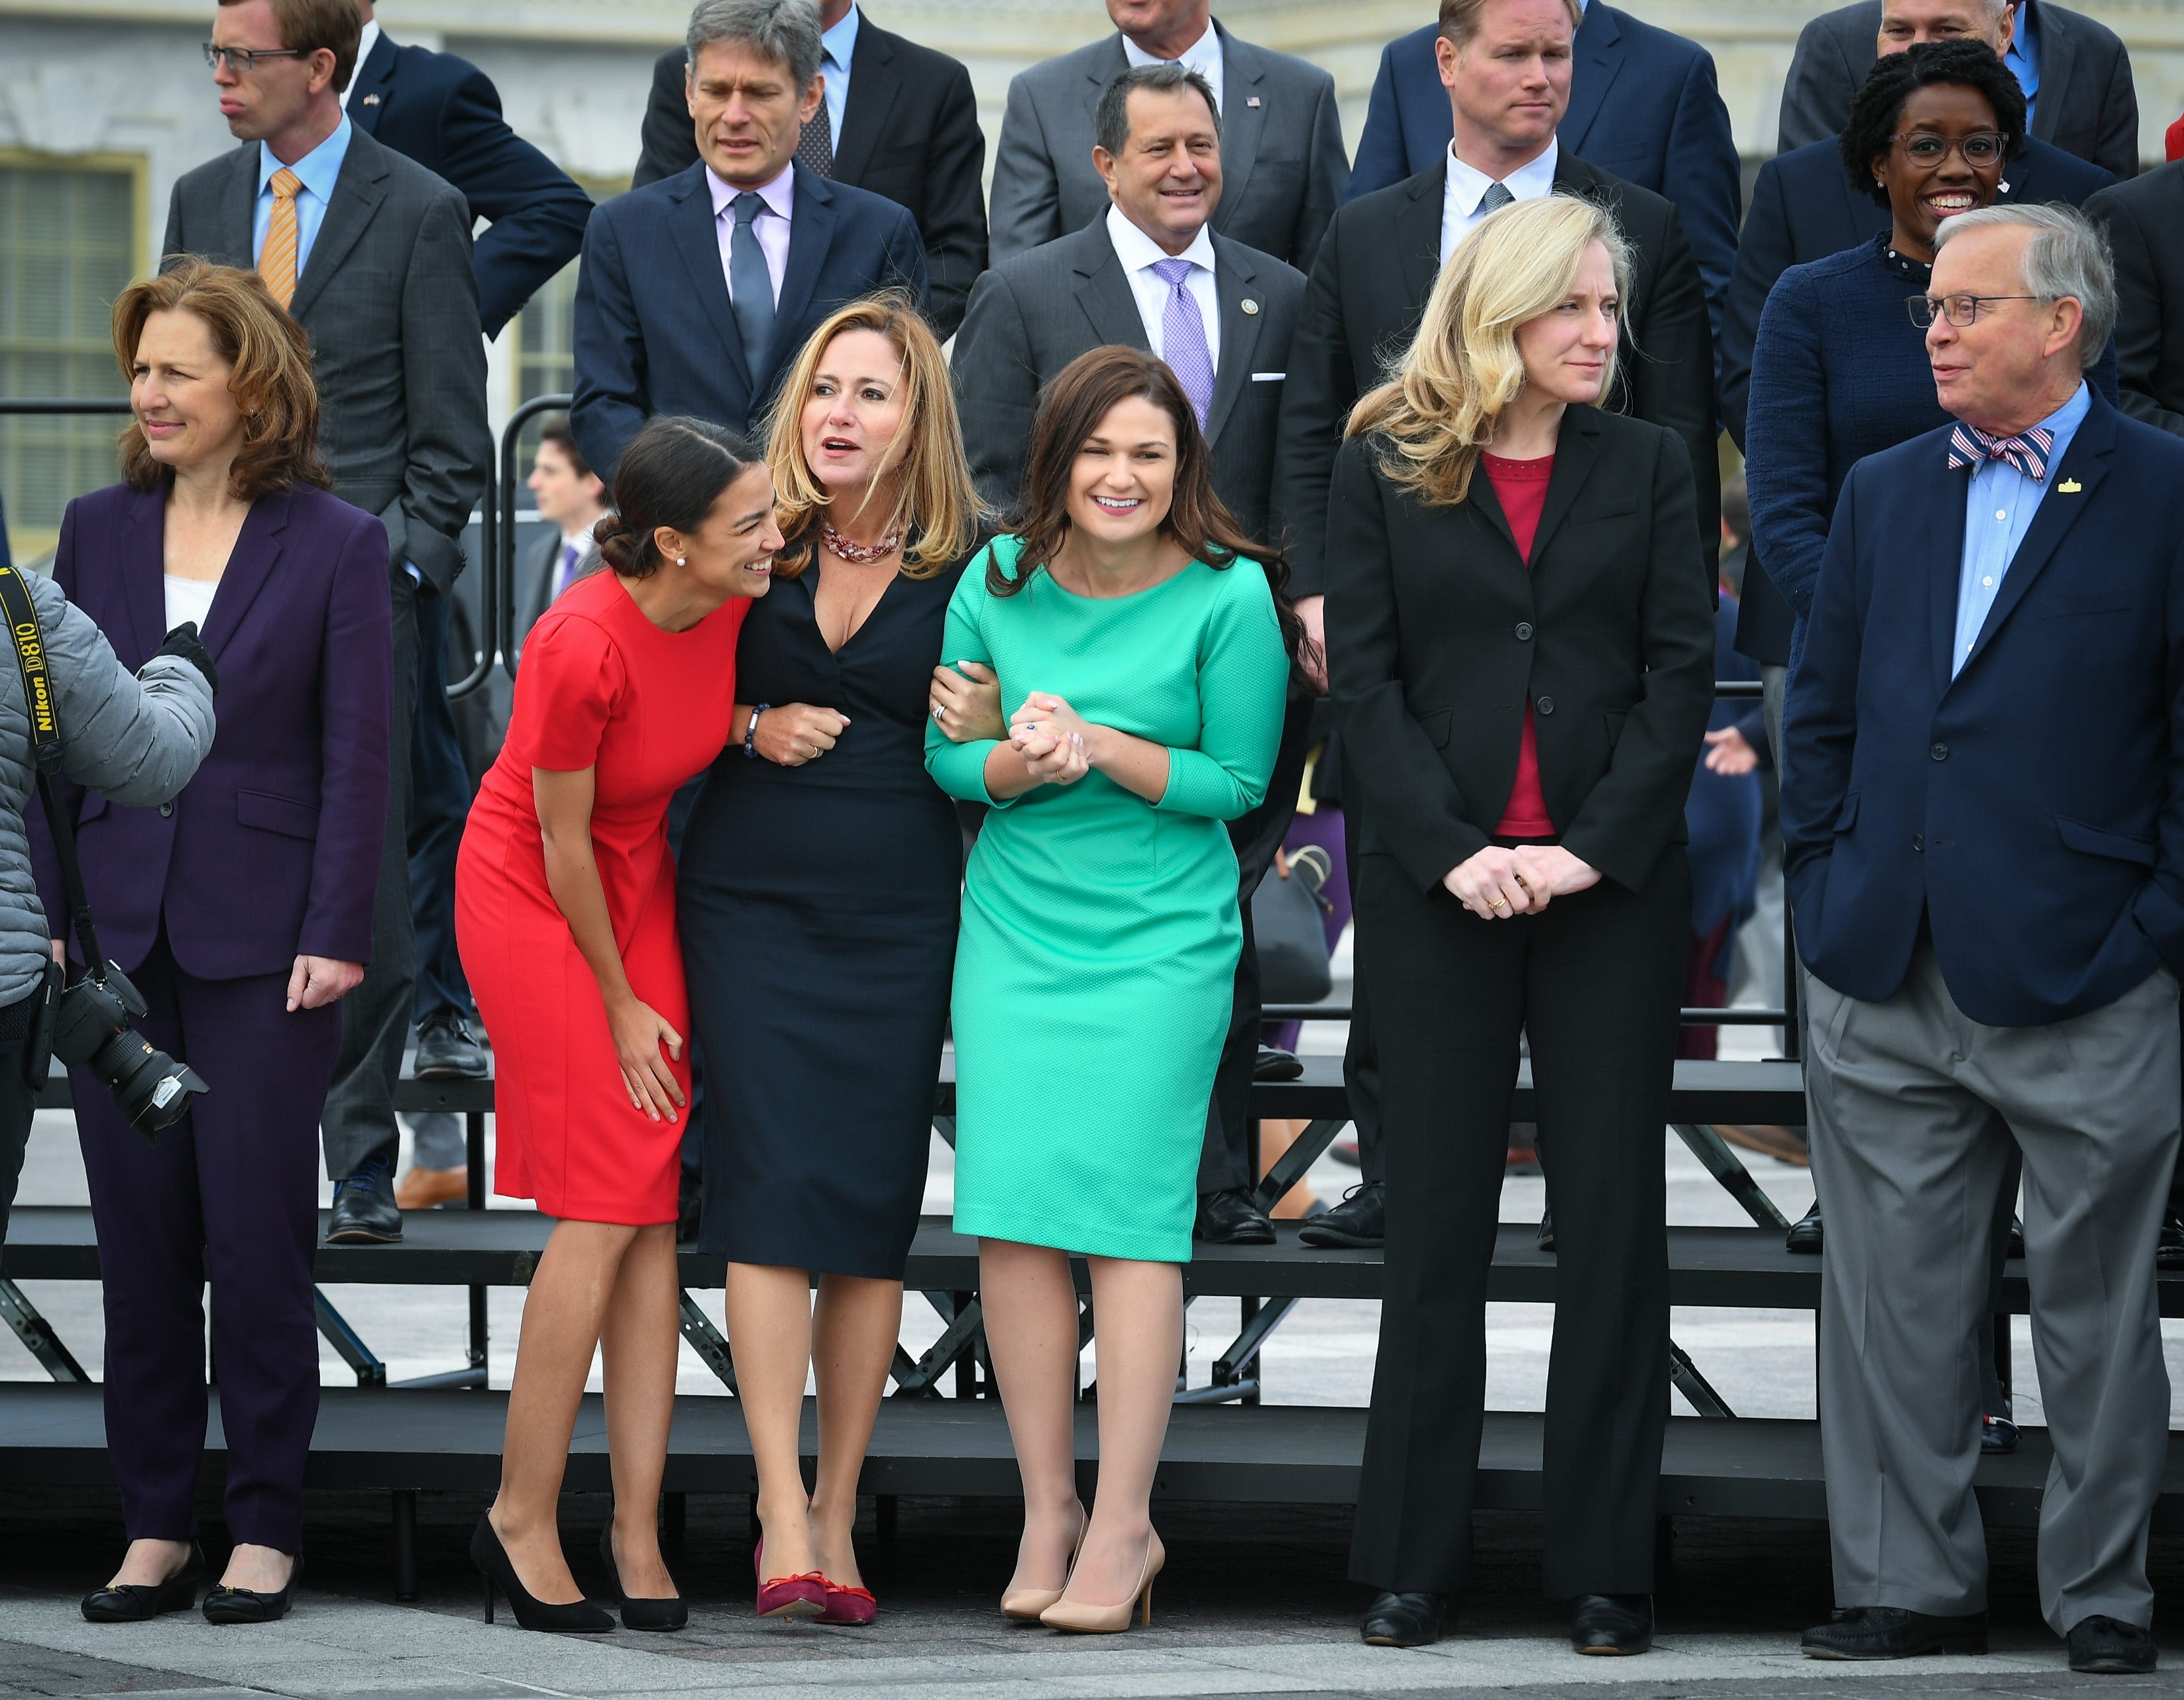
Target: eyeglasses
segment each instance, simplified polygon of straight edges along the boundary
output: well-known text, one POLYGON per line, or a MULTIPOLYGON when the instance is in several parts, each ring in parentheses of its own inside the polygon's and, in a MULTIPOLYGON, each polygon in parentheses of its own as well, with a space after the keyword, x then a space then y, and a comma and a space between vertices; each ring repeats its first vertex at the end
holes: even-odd
POLYGON ((1953 150, 1960 153, 1967 165, 1975 169, 1998 164, 2003 158, 2009 137, 1997 132, 1974 132, 1955 140, 1927 131, 1891 137, 1913 164, 1926 168, 1940 164, 1953 150))
POLYGON ((1945 317, 1951 325, 1964 329, 1974 325, 1982 306, 1992 302, 2015 300, 2042 300, 2042 297, 2027 294, 1986 296, 1960 293, 1942 298, 1916 295, 1907 298, 1905 304, 1913 324, 1921 328, 1930 327, 1937 315, 1945 317))
POLYGON ((223 47, 209 42, 203 43, 203 53, 208 67, 218 70, 224 60, 230 72, 239 76, 249 75, 258 62, 271 59, 308 57, 313 50, 288 48, 255 50, 240 47, 223 47))

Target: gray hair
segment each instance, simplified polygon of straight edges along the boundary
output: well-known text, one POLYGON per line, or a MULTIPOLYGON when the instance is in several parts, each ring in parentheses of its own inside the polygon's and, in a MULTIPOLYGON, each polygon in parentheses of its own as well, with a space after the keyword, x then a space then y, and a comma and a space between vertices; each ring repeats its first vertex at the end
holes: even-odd
POLYGON ((698 0, 691 15, 686 38, 686 60, 694 70, 701 48, 722 42, 744 47, 757 55, 785 66, 800 96, 819 74, 824 53, 818 0, 698 0))
POLYGON ((2061 203, 1994 205, 1943 220, 1936 237, 1936 252, 1969 230, 2003 227, 2027 228, 2034 233, 2025 249, 2021 268, 2023 289, 2045 303, 2070 298, 2079 302, 2083 315, 2077 349, 2081 369, 2092 369, 2106 352, 2118 315, 2118 297, 2109 245, 2103 231, 2076 209, 2061 203))
POLYGON ((1141 66, 1131 66, 1112 80, 1104 88, 1096 106, 1094 125, 1095 143, 1114 157, 1120 157, 1128 140, 1128 100, 1132 93, 1140 90, 1166 93, 1192 88, 1202 97, 1212 116, 1216 141, 1221 134, 1220 111, 1210 83, 1201 74, 1178 62, 1164 61, 1141 66))

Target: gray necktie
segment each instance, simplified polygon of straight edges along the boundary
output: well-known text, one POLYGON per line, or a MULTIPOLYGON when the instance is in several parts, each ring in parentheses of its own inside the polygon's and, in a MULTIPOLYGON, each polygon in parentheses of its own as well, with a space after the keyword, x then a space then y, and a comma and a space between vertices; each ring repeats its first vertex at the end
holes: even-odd
POLYGON ((1477 209, 1477 215, 1482 218, 1513 203, 1515 198, 1505 184, 1500 181, 1490 182, 1481 197, 1477 209))
POLYGON ((730 241, 729 279, 733 305, 747 364, 754 383, 762 387, 771 369, 766 362, 776 314, 772 281, 766 259, 752 226, 765 203, 756 192, 739 192, 732 204, 735 222, 730 241))

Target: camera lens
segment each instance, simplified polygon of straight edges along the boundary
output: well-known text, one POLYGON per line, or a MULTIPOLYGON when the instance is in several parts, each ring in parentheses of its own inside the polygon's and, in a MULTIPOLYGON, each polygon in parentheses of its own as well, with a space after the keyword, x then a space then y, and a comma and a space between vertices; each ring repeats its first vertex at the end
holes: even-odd
POLYGON ((133 1128, 148 1135, 171 1124, 187 1112, 191 1095, 209 1090, 207 1084, 190 1067, 157 1049, 131 1029, 114 1034, 101 1045, 85 1065, 115 1099, 116 1104, 133 1128))

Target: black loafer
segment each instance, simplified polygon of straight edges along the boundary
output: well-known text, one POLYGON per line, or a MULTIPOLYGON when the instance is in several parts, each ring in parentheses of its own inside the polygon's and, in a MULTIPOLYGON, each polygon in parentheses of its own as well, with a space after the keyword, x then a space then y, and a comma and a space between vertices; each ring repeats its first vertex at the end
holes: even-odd
POLYGON ((155 1585, 121 1585, 107 1586, 82 1597, 80 1611, 86 1620, 96 1623, 142 1622, 168 1613, 189 1609, 196 1605, 198 1591, 207 1580, 207 1568, 202 1549, 194 1543, 182 1569, 168 1580, 155 1585))
POLYGON ((326 1238, 328 1243, 398 1243, 402 1237, 401 1213, 394 1201, 388 1165, 383 1160, 373 1159, 337 1186, 326 1238))
POLYGON ((2081 1620, 2069 1632, 2070 1668, 2073 1672, 2089 1674, 2148 1674, 2157 1669, 2158 1658, 2155 1645, 2148 1630, 2101 1614, 2081 1620))
POLYGON ((450 1012, 434 1016, 416 1029, 414 1071, 416 1079, 487 1079, 491 1071, 488 1056, 464 1018, 450 1012))
POLYGON ((1362 1183, 1348 1190, 1341 1201, 1305 1224, 1300 1230, 1300 1239, 1305 1245, 1323 1248, 1377 1249, 1384 1244, 1384 1182, 1362 1183))
POLYGON ((1655 1622, 1651 1595, 1584 1595, 1576 1598, 1571 1631, 1572 1646, 1578 1653, 1598 1656, 1624 1656, 1644 1653, 1651 1648, 1655 1622))
POLYGON ((1362 1638, 1368 1646, 1414 1647, 1436 1643, 1446 1626, 1448 1597, 1440 1593, 1383 1591, 1373 1602, 1362 1619, 1362 1638))
POLYGON ((1538 1249, 1544 1253, 1553 1253, 1556 1249, 1556 1236, 1551 1206, 1544 1210, 1536 1234, 1535 1241, 1538 1249))
POLYGON ((1256 1054, 1253 1078, 1256 1082, 1288 1082, 1301 1079, 1304 1072, 1303 1064, 1294 1053, 1275 1047, 1262 1045, 1256 1054))
POLYGON ((1820 1207, 1817 1199, 1808 1212, 1787 1230, 1786 1243, 1788 1251, 1794 1253, 1818 1255, 1823 1251, 1823 1228, 1820 1207))
POLYGON ((2184 1216, 2172 1204, 2164 1212, 2158 1242, 2157 1266, 2159 1270, 2169 1272, 2184 1271, 2184 1216))
POLYGON ((1275 1235, 1270 1220, 1243 1189, 1232 1189, 1200 1196, 1193 1238, 1217 1245, 1268 1245, 1274 1243, 1275 1235))
POLYGON ((293 1561, 289 1581, 276 1594, 222 1586, 216 1586, 204 1598, 201 1611, 208 1623, 217 1625, 259 1624, 276 1621, 287 1614, 304 1564, 299 1555, 293 1561))
POLYGON ((1826 1660, 1858 1661, 1893 1659, 1934 1653, 1984 1654, 1987 1650, 1987 1619, 1985 1613, 1958 1616, 1935 1616, 1894 1608, 1870 1607, 1837 1610, 1831 1623, 1805 1630, 1800 1643, 1807 1657, 1826 1660))
POLYGON ((2020 1431, 2014 1421, 2006 1418, 1983 1416, 1981 1419, 1981 1448, 1983 1453, 2006 1454, 2014 1452, 2020 1444, 2020 1431))

